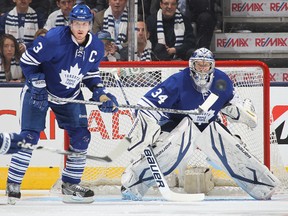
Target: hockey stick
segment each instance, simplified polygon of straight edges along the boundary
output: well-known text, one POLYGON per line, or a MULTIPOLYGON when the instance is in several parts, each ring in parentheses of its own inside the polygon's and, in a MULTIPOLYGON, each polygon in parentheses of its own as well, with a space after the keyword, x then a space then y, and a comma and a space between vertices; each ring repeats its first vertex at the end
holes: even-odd
MULTIPOLYGON (((111 72, 113 75, 122 93, 124 98, 127 105, 130 105, 130 103, 126 94, 123 87, 119 77, 118 74, 117 74, 120 69, 119 67, 116 71, 114 70, 111 72)), ((136 117, 136 116, 135 112, 131 109, 130 109, 133 119, 137 118, 136 117)))
POLYGON ((105 156, 103 157, 91 155, 80 153, 70 151, 66 150, 62 150, 58 149, 50 148, 43 146, 33 145, 29 143, 20 143, 18 144, 21 148, 25 149, 36 150, 43 150, 48 151, 59 154, 64 155, 68 155, 77 157, 81 157, 84 156, 88 159, 104 162, 112 162, 111 158, 109 156, 105 156))
MULTIPOLYGON (((128 148, 131 146, 130 137, 131 133, 132 133, 136 126, 136 122, 134 122, 134 125, 130 130, 125 138, 124 139, 126 140, 122 140, 109 154, 109 156, 112 160, 113 161, 117 159, 124 151, 129 151, 132 149, 128 148)), ((198 107, 202 107, 200 109, 204 111, 204 112, 208 111, 211 106, 216 102, 219 96, 212 93, 211 93, 205 101, 198 107)), ((176 110, 179 111, 180 113, 180 110, 176 110)), ((155 110, 157 110, 156 107, 155 110)), ((196 115, 195 112, 194 115, 196 115)), ((153 108, 155 107, 150 107, 153 108)), ((136 121, 138 120, 137 118, 136 121)), ((199 112, 198 114, 200 114, 199 112)))
MULTIPOLYGON (((143 110, 160 111, 169 113, 180 114, 185 114, 189 115, 189 114, 193 115, 197 115, 201 113, 202 111, 201 109, 189 110, 179 110, 167 108, 150 107, 146 107, 137 105, 130 105, 120 104, 119 103, 118 108, 123 108, 139 110, 143 110)), ((68 98, 57 98, 50 96, 49 95, 49 100, 52 101, 63 103, 63 102, 68 103, 76 103, 88 105, 97 105, 97 106, 102 104, 101 102, 82 100, 80 100, 68 98)), ((218 99, 218 96, 217 97, 218 99)))
POLYGON ((205 196, 204 193, 194 194, 186 194, 176 193, 171 190, 168 185, 156 159, 152 149, 150 145, 148 147, 144 149, 144 154, 146 158, 153 177, 156 182, 160 192, 164 199, 168 201, 181 202, 187 202, 200 201, 204 200, 205 196))

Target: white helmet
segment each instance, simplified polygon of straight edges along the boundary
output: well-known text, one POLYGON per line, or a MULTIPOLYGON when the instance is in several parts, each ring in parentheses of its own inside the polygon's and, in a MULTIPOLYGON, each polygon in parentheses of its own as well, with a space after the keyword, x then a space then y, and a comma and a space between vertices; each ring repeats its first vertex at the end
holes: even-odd
POLYGON ((215 61, 213 53, 209 50, 205 48, 200 48, 195 51, 192 55, 189 60, 190 75, 191 75, 193 81, 193 85, 198 92, 204 93, 208 91, 212 83, 214 75, 213 76, 215 65, 215 61))

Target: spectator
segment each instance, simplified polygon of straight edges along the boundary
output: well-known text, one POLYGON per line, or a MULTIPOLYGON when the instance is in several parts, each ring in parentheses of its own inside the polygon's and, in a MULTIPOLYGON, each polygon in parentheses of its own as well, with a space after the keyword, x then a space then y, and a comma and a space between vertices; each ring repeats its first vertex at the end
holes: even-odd
MULTIPOLYGON (((50 4, 51 6, 50 0, 32 0, 30 7, 34 9, 36 12, 38 16, 39 20, 39 28, 42 28, 45 23, 50 12, 50 4)), ((11 0, 1 0, 0 3, 0 16, 4 15, 4 14, 13 9, 15 5, 13 1, 11 0)))
MULTIPOLYGON (((196 46, 196 49, 204 47, 210 49, 211 42, 217 21, 217 17, 214 11, 215 4, 215 0, 178 0, 178 7, 181 14, 187 17, 190 21, 193 27, 194 32, 193 33, 196 38, 195 42, 196 46)), ((160 0, 154 0, 151 6, 151 13, 155 13, 155 10, 159 9, 160 0), (156 5, 158 1, 158 5, 156 5)), ((218 5, 219 0, 216 0, 218 5)))
POLYGON ((1 17, 0 26, 0 33, 1 35, 5 33, 13 35, 17 40, 19 44, 21 54, 22 53, 26 50, 25 42, 26 43, 33 42, 33 38, 36 32, 39 28, 39 22, 37 14, 34 9, 33 9, 28 5, 30 4, 32 0, 14 0, 14 1, 16 5, 12 10, 6 13, 1 17))
POLYGON ((103 43, 105 47, 105 53, 103 58, 102 61, 117 61, 117 57, 116 59, 115 54, 116 50, 114 44, 114 39, 112 38, 110 33, 106 31, 99 31, 97 35, 98 35, 98 37, 103 43))
POLYGON ((44 27, 45 29, 49 30, 54 27, 61 26, 68 26, 69 22, 68 21, 69 13, 70 13, 72 9, 74 4, 75 4, 75 0, 56 0, 56 3, 59 9, 55 11, 50 14, 44 27))
MULTIPOLYGON (((151 53, 152 52, 151 47, 152 47, 151 43, 148 38, 149 38, 149 32, 147 31, 147 27, 144 21, 138 21, 136 25, 137 33, 137 59, 134 60, 138 61, 150 61, 152 60, 151 53)), ((125 61, 129 60, 128 59, 128 47, 124 47, 120 52, 120 60, 125 61)))
POLYGON ((177 8, 177 0, 160 0, 160 8, 156 14, 153 14, 147 18, 147 27, 150 34, 150 40, 152 44, 152 49, 156 57, 156 58, 152 60, 171 60, 176 59, 188 60, 195 48, 195 38, 193 34, 193 29, 189 21, 186 17, 181 14, 177 8))
POLYGON ((105 10, 103 10, 97 13, 94 19, 94 23, 92 29, 93 33, 96 33, 102 30, 108 31, 111 35, 111 36, 115 41, 115 42, 118 54, 122 48, 126 46, 128 46, 127 40, 128 28, 127 29, 128 23, 128 19, 127 0, 109 0, 109 7, 105 10))
POLYGON ((217 22, 216 16, 214 10, 215 0, 188 0, 188 7, 187 12, 189 17, 189 13, 192 24, 196 27, 196 48, 200 48, 204 47, 208 49, 210 49, 211 42, 213 35, 217 22))
POLYGON ((21 55, 20 53, 19 46, 16 39, 13 35, 8 34, 4 34, 1 38, 0 43, 0 51, 1 55, 0 64, 0 82, 20 82, 24 81, 24 77, 20 65, 20 59, 21 55))

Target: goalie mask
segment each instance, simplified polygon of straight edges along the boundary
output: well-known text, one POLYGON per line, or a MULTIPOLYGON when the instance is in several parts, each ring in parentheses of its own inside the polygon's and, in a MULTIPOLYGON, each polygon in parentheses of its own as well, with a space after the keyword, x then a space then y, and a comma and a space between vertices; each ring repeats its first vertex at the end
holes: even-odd
POLYGON ((200 48, 195 51, 190 58, 189 61, 190 74, 192 78, 194 88, 201 93, 204 93, 208 91, 212 83, 214 74, 213 76, 215 65, 215 61, 213 53, 209 50, 205 48, 200 48))

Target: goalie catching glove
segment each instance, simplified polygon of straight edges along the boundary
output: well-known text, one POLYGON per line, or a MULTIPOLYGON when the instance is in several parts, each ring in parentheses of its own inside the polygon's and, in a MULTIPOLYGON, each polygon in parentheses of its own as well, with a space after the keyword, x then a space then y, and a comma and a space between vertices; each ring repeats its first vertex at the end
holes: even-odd
POLYGON ((232 122, 240 122, 245 124, 249 127, 251 128, 255 128, 257 125, 257 117, 255 109, 253 104, 251 100, 250 99, 246 99, 242 100, 237 97, 234 99, 233 99, 229 105, 224 107, 221 111, 224 115, 228 117, 228 121, 229 120, 232 122))
POLYGON ((91 100, 99 102, 103 102, 101 103, 103 104, 98 106, 100 110, 100 111, 108 113, 113 113, 118 111, 118 103, 116 97, 110 93, 109 94, 105 88, 104 88, 102 84, 99 84, 98 86, 93 89, 93 94, 91 100))

